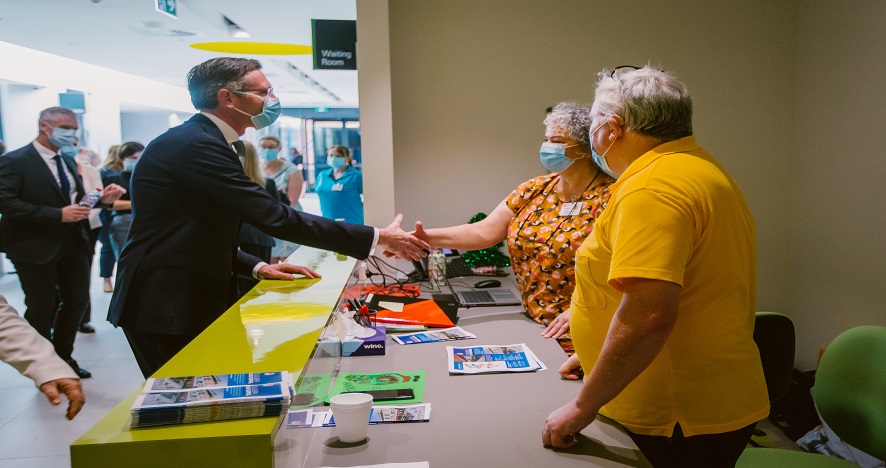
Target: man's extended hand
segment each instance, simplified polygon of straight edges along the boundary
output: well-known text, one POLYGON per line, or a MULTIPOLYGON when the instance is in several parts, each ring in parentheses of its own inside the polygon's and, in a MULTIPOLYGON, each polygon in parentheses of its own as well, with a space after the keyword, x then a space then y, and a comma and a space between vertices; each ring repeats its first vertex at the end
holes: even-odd
POLYGON ((295 274, 299 274, 309 278, 320 278, 321 275, 309 268, 303 266, 299 266, 286 263, 279 263, 271 265, 266 265, 261 267, 258 272, 258 277, 262 279, 269 279, 292 280, 296 279, 295 274))
POLYGON ((62 217, 61 221, 64 223, 78 222, 87 219, 91 211, 90 207, 74 204, 62 208, 62 217))
POLYGON ((382 247, 386 253, 386 255, 413 260, 418 260, 426 256, 426 250, 430 249, 428 243, 412 234, 403 231, 400 226, 402 219, 402 214, 398 214, 393 221, 388 227, 379 230, 378 246, 382 247))
POLYGON ((109 206, 119 199, 122 195, 126 193, 126 189, 125 189, 117 184, 112 183, 105 187, 104 187, 100 201, 101 203, 109 206))
POLYGON ((570 319, 571 309, 567 309, 555 317, 541 334, 546 338, 551 338, 556 339, 568 332, 570 327, 570 319))
POLYGON ((79 380, 70 378, 63 378, 44 383, 39 387, 40 391, 46 395, 52 405, 56 406, 60 404, 62 400, 60 394, 65 394, 69 401, 69 405, 67 409, 66 416, 67 420, 72 420, 80 411, 85 403, 85 397, 79 380))
POLYGON ((542 435, 543 441, 543 445, 558 448, 569 448, 575 445, 576 440, 574 435, 578 433, 594 421, 597 414, 597 410, 585 408, 581 408, 578 404, 577 400, 573 400, 551 413, 546 420, 542 435))

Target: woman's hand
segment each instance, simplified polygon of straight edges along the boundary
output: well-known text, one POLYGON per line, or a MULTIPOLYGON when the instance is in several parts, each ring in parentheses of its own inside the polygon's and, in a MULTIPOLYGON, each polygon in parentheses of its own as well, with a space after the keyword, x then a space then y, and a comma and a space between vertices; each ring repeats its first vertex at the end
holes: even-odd
POLYGON ((556 339, 569 332, 570 326, 569 320, 570 322, 571 309, 567 309, 552 320, 541 334, 543 337, 556 339))

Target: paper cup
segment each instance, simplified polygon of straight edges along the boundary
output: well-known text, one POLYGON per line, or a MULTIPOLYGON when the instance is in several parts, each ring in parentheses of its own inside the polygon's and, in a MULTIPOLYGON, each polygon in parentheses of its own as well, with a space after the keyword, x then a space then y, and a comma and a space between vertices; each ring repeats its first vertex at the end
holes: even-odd
POLYGON ((373 400, 371 395, 363 393, 346 393, 334 396, 330 400, 330 404, 335 421, 338 436, 340 441, 346 443, 353 443, 360 442, 366 439, 373 400))

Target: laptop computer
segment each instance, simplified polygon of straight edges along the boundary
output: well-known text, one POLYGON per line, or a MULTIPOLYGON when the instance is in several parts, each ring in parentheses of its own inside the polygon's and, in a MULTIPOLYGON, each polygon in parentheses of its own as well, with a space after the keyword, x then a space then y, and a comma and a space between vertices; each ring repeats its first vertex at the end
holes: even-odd
POLYGON ((490 307, 501 306, 520 305, 521 301, 514 291, 508 288, 487 288, 481 289, 473 288, 456 291, 452 286, 448 278, 445 281, 449 289, 458 302, 460 307, 470 308, 471 307, 490 307))

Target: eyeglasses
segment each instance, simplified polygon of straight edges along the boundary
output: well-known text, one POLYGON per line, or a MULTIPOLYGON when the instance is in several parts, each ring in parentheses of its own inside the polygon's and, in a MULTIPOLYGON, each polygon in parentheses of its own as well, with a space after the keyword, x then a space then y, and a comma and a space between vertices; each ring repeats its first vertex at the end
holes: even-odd
POLYGON ((630 72, 633 71, 638 70, 642 67, 638 67, 630 65, 623 65, 621 66, 615 67, 612 71, 609 76, 610 78, 614 78, 616 79, 620 77, 622 73, 630 72))
POLYGON ((254 95, 264 98, 274 93, 274 87, 270 87, 266 89, 250 89, 230 90, 233 92, 239 94, 248 94, 257 93, 254 95))

